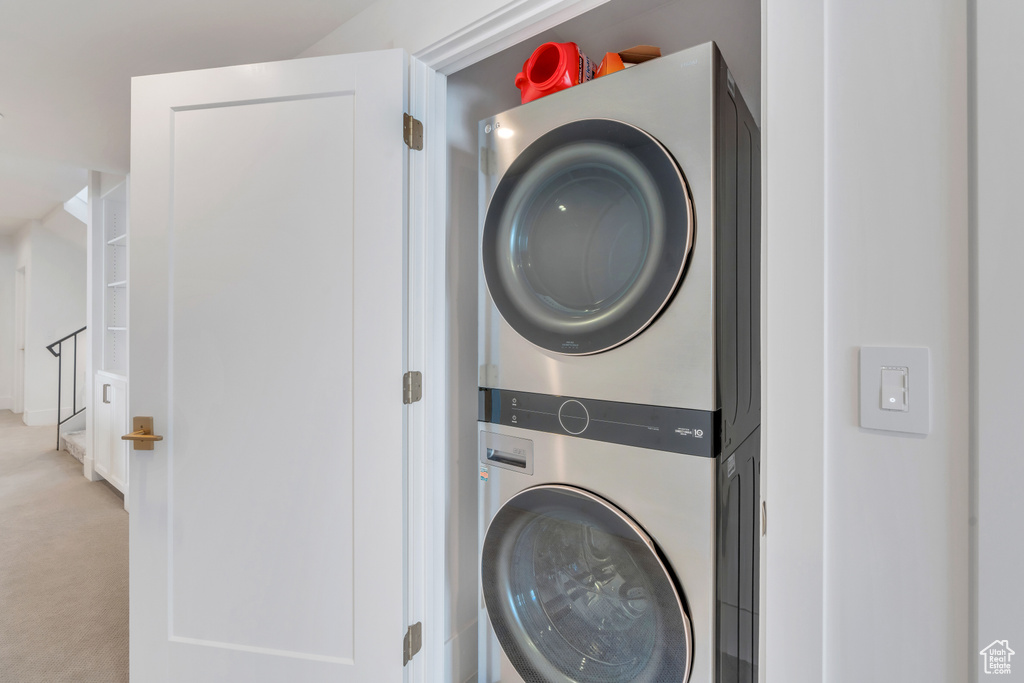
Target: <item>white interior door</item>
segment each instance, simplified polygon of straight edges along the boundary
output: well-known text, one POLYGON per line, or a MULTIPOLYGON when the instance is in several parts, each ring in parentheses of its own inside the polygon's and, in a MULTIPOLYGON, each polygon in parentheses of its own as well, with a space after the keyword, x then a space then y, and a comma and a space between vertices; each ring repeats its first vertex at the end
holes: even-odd
POLYGON ((407 151, 400 134, 407 89, 407 57, 395 50, 137 78, 133 81, 132 120, 130 414, 154 417, 154 431, 165 436, 152 451, 130 450, 131 674, 133 682, 401 682, 405 587, 403 462, 405 425, 401 389, 404 366, 404 218, 407 151))

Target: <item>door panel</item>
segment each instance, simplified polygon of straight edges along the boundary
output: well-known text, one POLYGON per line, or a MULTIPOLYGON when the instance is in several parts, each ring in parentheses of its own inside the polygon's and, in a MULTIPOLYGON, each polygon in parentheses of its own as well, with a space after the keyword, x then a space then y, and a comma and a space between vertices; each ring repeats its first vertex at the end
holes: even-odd
POLYGON ((93 441, 96 447, 93 466, 95 471, 121 492, 127 494, 127 444, 120 436, 130 431, 128 427, 126 397, 126 385, 124 380, 101 372, 96 374, 94 382, 94 400, 95 412, 93 426, 95 433, 93 441))
POLYGON ((96 375, 94 383, 93 412, 94 445, 93 464, 95 471, 104 477, 108 478, 111 455, 110 444, 112 433, 110 422, 111 409, 111 383, 101 375, 96 375), (104 390, 105 386, 107 401, 104 400, 104 390))
POLYGON ((107 379, 107 383, 111 385, 108 394, 108 440, 108 454, 109 458, 108 471, 104 476, 112 485, 127 496, 127 442, 123 441, 120 437, 130 431, 127 416, 126 387, 125 381, 120 379, 112 380, 107 379))
POLYGON ((404 222, 406 150, 399 134, 405 102, 406 57, 400 50, 148 77, 133 81, 132 198, 132 415, 154 415, 156 432, 166 436, 153 452, 132 452, 132 678, 145 681, 402 681, 401 643, 404 632, 404 414, 401 398, 404 328, 404 222))
POLYGON ((128 425, 128 406, 125 400, 127 391, 124 379, 105 373, 96 373, 93 383, 93 409, 92 427, 94 431, 92 442, 95 447, 92 457, 92 468, 122 493, 127 501, 128 491, 128 460, 127 443, 121 439, 121 435, 129 432, 128 425))
POLYGON ((171 542, 172 626, 176 637, 268 648, 300 656, 353 659, 353 571, 348 549, 352 546, 352 441, 335 437, 325 449, 325 431, 351 435, 353 349, 352 213, 338 210, 327 225, 322 216, 324 198, 332 198, 336 207, 352 206, 353 166, 335 161, 353 158, 353 95, 345 95, 187 111, 175 117, 172 247, 171 422, 176 429, 169 506, 175 532, 171 542), (232 194, 210 194, 223 180, 239 183, 232 194), (270 467, 252 468, 252 453, 267 452, 270 467), (285 566, 267 565, 266 558, 282 558, 285 566), (253 130, 267 137, 254 147, 253 130), (273 154, 273 163, 259 162, 258 156, 273 154), (335 543, 309 543, 320 538, 335 538, 335 543), (224 430, 223 424, 244 425, 243 429, 224 430))

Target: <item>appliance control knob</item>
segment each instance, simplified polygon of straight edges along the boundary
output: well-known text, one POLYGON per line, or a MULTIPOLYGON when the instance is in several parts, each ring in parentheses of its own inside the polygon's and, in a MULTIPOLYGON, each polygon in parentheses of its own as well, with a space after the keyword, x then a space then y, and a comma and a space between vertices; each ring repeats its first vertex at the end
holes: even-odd
POLYGON ((585 431, 589 425, 589 414, 585 406, 580 402, 576 400, 567 400, 560 407, 558 413, 559 422, 566 432, 573 435, 578 435, 585 431))

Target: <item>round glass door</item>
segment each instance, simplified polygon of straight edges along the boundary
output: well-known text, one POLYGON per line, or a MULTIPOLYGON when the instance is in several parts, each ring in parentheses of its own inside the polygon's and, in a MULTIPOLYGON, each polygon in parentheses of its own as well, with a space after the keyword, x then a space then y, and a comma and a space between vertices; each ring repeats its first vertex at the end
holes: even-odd
POLYGON ((482 556, 482 587, 487 613, 503 651, 521 677, 531 683, 685 683, 689 675, 692 645, 690 624, 676 581, 649 537, 624 513, 591 493, 568 486, 552 485, 528 489, 511 498, 496 514, 485 535, 482 556))
POLYGON ((693 238, 692 202, 684 177, 671 155, 656 139, 636 127, 614 120, 590 119, 566 124, 540 137, 518 156, 498 183, 486 213, 482 243, 483 268, 488 289, 502 317, 522 336, 542 348, 565 354, 593 354, 626 342, 650 324, 674 293, 680 281, 693 238))

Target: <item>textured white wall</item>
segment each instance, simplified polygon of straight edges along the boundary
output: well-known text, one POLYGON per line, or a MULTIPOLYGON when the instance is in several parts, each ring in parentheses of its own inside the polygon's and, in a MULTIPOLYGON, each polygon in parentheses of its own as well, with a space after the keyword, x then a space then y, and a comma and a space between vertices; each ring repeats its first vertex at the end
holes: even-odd
POLYGON ((977 630, 969 654, 976 680, 986 680, 979 651, 996 639, 1005 640, 1018 653, 1011 661, 1015 675, 998 678, 1024 681, 1024 589, 1020 588, 1024 569, 1024 509, 1021 492, 1024 481, 1024 467, 1019 426, 1024 402, 1021 392, 1024 381, 1024 320, 1022 316, 1020 275, 1024 241, 1020 203, 1024 142, 1019 117, 1024 108, 1024 90, 1020 88, 1024 49, 1020 36, 1024 20, 1024 5, 1018 0, 986 0, 976 3, 976 108, 977 160, 975 301, 977 331, 975 352, 977 415, 977 630))
POLYGON ((968 258, 967 16, 965 0, 870 0, 856 3, 828 0, 825 17, 827 307, 826 378, 824 679, 831 683, 929 681, 959 683, 967 677, 966 649, 968 609, 968 258), (932 428, 925 437, 862 429, 858 425, 858 347, 866 345, 929 347, 931 355, 932 428))

